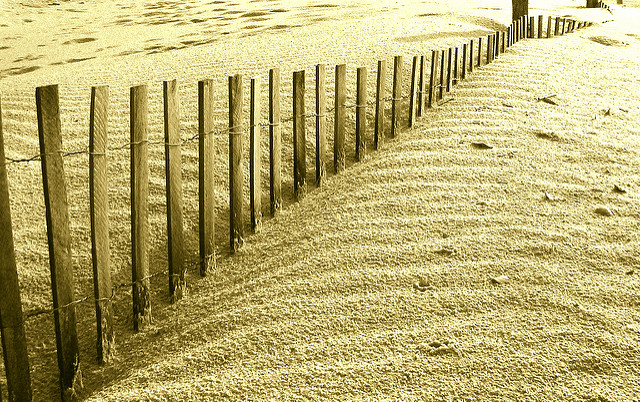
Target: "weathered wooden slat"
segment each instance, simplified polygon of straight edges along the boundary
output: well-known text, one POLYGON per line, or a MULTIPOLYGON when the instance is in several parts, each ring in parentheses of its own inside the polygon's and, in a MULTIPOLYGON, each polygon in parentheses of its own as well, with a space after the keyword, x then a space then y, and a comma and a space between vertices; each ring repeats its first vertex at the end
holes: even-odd
POLYGON ((464 43, 463 46, 462 54, 461 67, 460 75, 462 80, 466 79, 467 65, 468 45, 467 43, 464 43))
POLYGON ((547 38, 549 38, 551 37, 552 27, 552 17, 550 16, 548 17, 547 28, 547 38))
POLYGON ((165 155, 165 170, 167 213, 168 253, 169 275, 169 295, 172 303, 182 298, 186 289, 184 270, 184 246, 183 223, 183 201, 180 124, 179 118, 180 112, 177 81, 163 81, 164 127, 165 155))
POLYGON ((243 100, 242 81, 242 75, 237 74, 229 77, 228 81, 229 109, 229 170, 230 212, 229 216, 230 220, 230 248, 232 252, 238 251, 242 246, 244 242, 243 201, 243 183, 244 179, 243 166, 243 140, 242 135, 243 131, 242 112, 243 100))
POLYGON ((356 107, 356 159, 359 161, 363 161, 366 156, 366 133, 367 121, 366 114, 368 93, 367 92, 367 67, 361 67, 357 69, 357 84, 356 107))
POLYGON ((445 83, 446 59, 446 54, 445 50, 442 50, 440 54, 440 78, 438 96, 437 100, 441 100, 443 97, 444 91, 446 87, 445 83))
POLYGON ((280 105, 281 101, 280 84, 280 71, 277 67, 269 71, 269 138, 270 160, 270 208, 272 216, 276 215, 282 208, 281 173, 281 120, 280 105))
POLYGON ((214 88, 212 79, 199 81, 198 88, 199 154, 198 158, 199 170, 199 243, 200 265, 200 275, 204 277, 215 264, 215 209, 214 186, 214 136, 213 132, 214 88))
POLYGON ((554 35, 557 36, 559 35, 560 25, 560 19, 559 17, 555 17, 555 26, 554 35))
POLYGON ((426 59, 424 55, 420 55, 419 58, 419 71, 417 93, 417 109, 416 116, 421 117, 423 113, 424 108, 425 76, 425 67, 426 59))
POLYGON ((391 137, 394 138, 399 135, 400 125, 400 106, 402 95, 402 90, 401 92, 403 77, 403 56, 394 56, 394 74, 393 79, 392 102, 391 131, 391 137))
POLYGON ((478 52, 477 65, 479 68, 482 64, 482 37, 481 37, 479 38, 478 39, 478 52))
POLYGON ((431 55, 431 64, 429 85, 428 96, 428 107, 431 109, 436 101, 437 95, 435 92, 437 87, 438 61, 439 52, 436 50, 432 50, 431 55))
POLYGON ((334 133, 334 168, 336 174, 345 169, 345 131, 346 109, 346 64, 342 64, 335 67, 335 82, 334 133))
POLYGON ((413 56, 412 61, 411 80, 410 85, 409 102, 409 106, 408 127, 412 127, 415 121, 416 117, 417 91, 418 78, 419 68, 419 60, 418 56, 413 56))
POLYGON ((109 89, 105 85, 91 88, 90 122, 89 133, 89 189, 91 233, 91 246, 97 331, 97 358, 100 363, 111 361, 115 339, 113 324, 112 285, 110 267, 109 242, 108 197, 107 133, 108 117, 109 89))
POLYGON ((454 51, 453 72, 453 76, 452 80, 453 85, 457 85, 459 78, 459 48, 455 47, 454 51))
POLYGON ((543 15, 539 15, 538 18, 538 26, 537 31, 538 29, 537 36, 539 39, 542 38, 543 26, 543 15))
POLYGON ((260 77, 254 77, 251 79, 250 96, 250 196, 251 228, 254 233, 260 232, 262 228, 262 219, 263 215, 262 211, 261 164, 261 155, 262 129, 260 125, 261 105, 261 81, 260 77))
POLYGON ((474 64, 474 39, 470 40, 469 51, 469 72, 473 72, 474 64))
POLYGON ((386 84, 387 64, 386 60, 379 60, 378 63, 376 90, 376 111, 374 139, 374 147, 377 151, 384 141, 385 133, 384 128, 385 104, 386 84))
POLYGON ((130 93, 131 177, 131 211, 132 267, 133 317, 134 331, 140 331, 151 323, 150 285, 149 272, 149 258, 148 254, 149 240, 148 204, 149 188, 148 139, 148 90, 146 85, 131 87, 130 93))
POLYGON ((78 380, 81 376, 79 366, 79 355, 74 298, 74 284, 72 268, 71 245, 67 196, 62 154, 62 144, 60 110, 59 106, 58 85, 36 88, 36 98, 40 149, 45 203, 51 277, 58 362, 62 400, 72 400, 78 380))
POLYGON ((2 111, 0 105, 0 295, 0 324, 5 371, 9 401, 32 401, 32 390, 30 376, 29 361, 23 315, 14 245, 10 206, 9 185, 5 161, 4 138, 2 124, 2 111))
POLYGON ((327 154, 327 139, 326 135, 327 127, 327 119, 326 115, 327 111, 326 90, 326 69, 324 64, 318 64, 316 67, 316 85, 315 89, 316 93, 316 176, 315 178, 317 187, 321 185, 323 180, 326 175, 327 166, 329 162, 327 154))
POLYGON ((302 199, 305 195, 307 190, 306 181, 306 132, 305 83, 305 70, 293 72, 293 148, 294 156, 293 160, 294 184, 294 193, 298 201, 302 199))
POLYGON ((452 47, 449 47, 447 57, 447 72, 446 91, 450 93, 451 87, 452 73, 453 55, 453 51, 452 47))

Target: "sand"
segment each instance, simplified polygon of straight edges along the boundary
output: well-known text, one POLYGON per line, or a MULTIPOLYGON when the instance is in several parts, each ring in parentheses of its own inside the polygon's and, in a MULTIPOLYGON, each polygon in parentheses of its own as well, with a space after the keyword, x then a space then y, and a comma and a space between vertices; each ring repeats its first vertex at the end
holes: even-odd
MULTIPOLYGON (((566 15, 605 23, 562 38, 522 42, 490 66, 480 69, 448 95, 449 100, 364 163, 349 159, 349 169, 297 204, 292 197, 290 130, 284 129, 285 213, 274 219, 266 219, 263 233, 250 237, 239 256, 227 255, 228 206, 226 136, 216 138, 216 202, 218 206, 218 267, 207 280, 189 273, 189 297, 176 305, 169 305, 165 278, 153 280, 155 326, 139 335, 131 332, 130 293, 125 288, 116 298, 118 352, 114 363, 104 367, 95 364, 93 311, 89 302, 78 308, 84 388, 79 395, 92 400, 155 399, 430 399, 579 399, 628 400, 638 395, 638 223, 639 47, 636 9, 615 7, 613 12, 583 9, 577 1, 531 2, 531 14, 566 15), (534 98, 556 92, 559 107, 536 102, 534 98), (592 212, 601 204, 611 208, 614 216, 605 218, 592 212), (508 275, 507 286, 492 286, 490 277, 508 275), (471 143, 486 142, 495 148, 479 152, 471 143), (429 346, 449 339, 452 349, 429 346), (612 193, 614 184, 627 190, 624 194, 612 193), (426 291, 413 289, 421 277, 426 291)), ((111 145, 126 144, 128 137, 128 86, 150 84, 151 140, 162 139, 161 80, 177 78, 181 85, 183 139, 197 133, 196 82, 209 77, 216 81, 216 128, 226 125, 226 75, 265 76, 270 67, 282 68, 284 109, 290 112, 290 72, 306 68, 311 89, 315 63, 348 63, 349 102, 354 102, 355 66, 367 66, 373 75, 376 60, 400 54, 406 57, 452 46, 507 26, 511 10, 500 2, 402 2, 388 1, 326 3, 289 1, 144 3, 128 2, 2 2, 0 84, 7 157, 24 158, 38 153, 34 90, 37 85, 60 83, 65 150, 86 149, 90 85, 109 84, 112 98, 110 127, 111 145)), ((40 164, 32 162, 9 165, 15 238, 25 312, 51 307, 40 164)), ((91 295, 86 154, 66 158, 77 294, 91 295)), ((113 281, 125 284, 130 276, 128 150, 110 154, 113 281)), ((35 400, 49 400, 58 396, 52 317, 45 314, 27 321, 35 400)), ((162 146, 151 148, 151 272, 166 270, 166 234, 162 146)), ((197 143, 187 143, 183 150, 185 184, 185 225, 189 258, 197 256, 197 143)), ((350 118, 348 143, 352 144, 354 123, 350 118)))

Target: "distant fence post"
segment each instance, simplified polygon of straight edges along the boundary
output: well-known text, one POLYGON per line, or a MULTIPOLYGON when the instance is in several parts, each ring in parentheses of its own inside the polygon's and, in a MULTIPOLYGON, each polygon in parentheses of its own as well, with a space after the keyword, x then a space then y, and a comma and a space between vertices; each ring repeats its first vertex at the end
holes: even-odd
POLYGON ((446 54, 444 48, 441 52, 440 57, 441 57, 440 62, 440 78, 438 96, 437 100, 441 100, 443 97, 445 87, 445 72, 446 54))
POLYGON ((458 73, 459 67, 459 47, 455 47, 454 53, 453 74, 453 85, 457 85, 459 80, 459 71, 458 73))
POLYGON ((446 92, 450 92, 451 88, 452 69, 453 59, 453 48, 449 47, 447 55, 447 77, 446 88, 446 92))
POLYGON ((214 187, 214 139, 213 126, 214 92, 213 81, 210 79, 198 81, 198 115, 199 153, 198 157, 199 173, 199 243, 200 265, 200 275, 204 277, 215 264, 215 210, 214 187))
POLYGON ((130 95, 131 173, 131 217, 133 306, 133 322, 135 331, 141 330, 151 323, 150 288, 148 251, 149 237, 148 208, 149 182, 148 147, 148 92, 146 84, 130 88, 130 95))
POLYGON ((439 52, 436 50, 432 50, 431 55, 431 62, 430 77, 428 95, 428 108, 432 108, 435 101, 436 95, 434 93, 437 87, 436 82, 437 73, 438 61, 439 52))
POLYGON ((32 401, 32 390, 30 377, 29 360, 26 339, 15 253, 11 218, 9 186, 7 174, 2 123, 2 113, 0 105, 0 290, 2 297, 0 297, 0 324, 4 362, 9 401, 32 401))
POLYGON ((543 15, 539 15, 538 18, 538 39, 542 38, 543 24, 543 15))
POLYGON ((71 249, 68 208, 62 153, 61 121, 60 117, 58 85, 36 88, 36 98, 40 149, 45 203, 53 301, 57 352, 60 375, 61 396, 63 401, 72 400, 75 394, 75 387, 80 385, 77 381, 81 376, 79 365, 79 355, 74 298, 74 284, 72 268, 71 249))
POLYGON ((260 232, 262 227, 262 204, 261 200, 262 196, 261 179, 261 154, 262 130, 260 125, 261 105, 261 81, 260 77, 253 77, 251 80, 250 95, 250 199, 251 221, 251 228, 254 233, 260 232))
POLYGON ((462 80, 466 79, 467 63, 467 59, 468 45, 469 44, 465 43, 463 45, 461 67, 461 78, 462 80))
POLYGON ((168 253, 169 273, 169 292, 172 303, 182 298, 185 290, 184 263, 183 214, 183 204, 180 125, 179 118, 180 113, 177 81, 163 81, 164 127, 165 155, 165 170, 167 213, 168 253))
POLYGON ((110 266, 109 230, 108 209, 108 181, 107 148, 107 127, 109 94, 108 87, 104 86, 91 88, 89 140, 89 185, 92 259, 97 332, 97 358, 99 362, 108 362, 112 356, 115 339, 113 325, 112 288, 110 266))
POLYGON ((417 90, 418 75, 419 69, 418 60, 418 56, 413 56, 412 63, 411 77, 409 99, 409 106, 408 127, 412 127, 415 121, 416 117, 417 90))
POLYGON ((306 193, 306 120, 305 97, 305 70, 293 72, 293 151, 294 155, 293 159, 294 167, 294 193, 297 200, 300 201, 306 193))
POLYGON ((316 67, 316 150, 316 184, 320 186, 326 175, 327 163, 328 165, 327 150, 326 124, 327 119, 326 115, 327 111, 326 102, 326 70, 324 64, 318 64, 316 67))
POLYGON ((400 122, 399 118, 400 112, 400 103, 402 95, 401 90, 402 86, 403 74, 403 60, 402 56, 394 56, 394 74, 393 81, 392 104, 391 131, 391 137, 393 138, 397 136, 400 128, 399 126, 400 122))
POLYGON ((243 143, 242 108, 243 104, 242 75, 237 74, 228 77, 229 113, 229 188, 230 196, 229 201, 230 211, 229 215, 230 243, 230 248, 232 252, 238 251, 244 242, 243 209, 243 182, 244 178, 243 169, 243 143))
POLYGON ((416 116, 421 117, 423 113, 424 105, 425 70, 426 57, 422 54, 419 59, 419 76, 418 80, 417 101, 417 112, 416 116))
POLYGON ((281 176, 281 123, 280 102, 281 98, 280 89, 280 69, 274 68, 269 71, 269 140, 270 162, 270 208, 272 216, 276 215, 280 211, 282 207, 281 176))
POLYGON ((334 120, 334 168, 336 174, 345 169, 345 131, 346 109, 346 64, 342 64, 335 67, 335 94, 334 103, 335 101, 334 111, 335 115, 334 120))
POLYGON ((469 72, 473 72, 474 62, 474 40, 472 39, 470 40, 469 51, 469 72))
POLYGON ((361 67, 357 69, 357 86, 356 109, 356 159, 359 161, 364 161, 366 154, 366 134, 367 120, 366 116, 368 92, 367 91, 367 67, 361 67))
POLYGON ((386 86, 387 60, 379 60, 378 62, 376 100, 376 111, 374 141, 374 147, 377 151, 384 140, 384 115, 386 86))

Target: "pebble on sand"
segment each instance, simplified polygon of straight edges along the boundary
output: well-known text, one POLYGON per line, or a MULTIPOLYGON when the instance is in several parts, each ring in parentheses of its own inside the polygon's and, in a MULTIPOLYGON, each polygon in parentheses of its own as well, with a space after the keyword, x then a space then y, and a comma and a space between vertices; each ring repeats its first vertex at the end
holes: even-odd
POLYGON ((595 213, 600 214, 598 215, 610 217, 614 215, 613 214, 611 210, 608 207, 604 206, 600 206, 595 209, 595 213))

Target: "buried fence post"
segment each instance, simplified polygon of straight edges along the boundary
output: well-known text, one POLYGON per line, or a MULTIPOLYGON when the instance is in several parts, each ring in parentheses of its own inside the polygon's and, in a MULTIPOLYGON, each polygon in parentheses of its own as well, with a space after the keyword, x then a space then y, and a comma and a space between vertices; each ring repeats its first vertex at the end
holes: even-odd
POLYGON ((132 267, 133 318, 134 330, 139 332, 151 323, 150 287, 148 250, 149 238, 148 206, 149 186, 148 141, 148 92, 146 84, 130 88, 130 99, 131 171, 131 215, 132 267))
POLYGON ((29 361, 24 322, 15 254, 11 217, 9 186, 7 174, 2 124, 1 107, 0 108, 0 291, 2 295, 0 299, 0 325, 4 363, 8 393, 10 401, 32 401, 32 390, 30 376, 29 361))
POLYGON ((320 186, 326 175, 326 170, 328 162, 327 157, 326 120, 327 121, 326 115, 327 111, 326 104, 326 72, 324 64, 318 64, 316 67, 316 85, 315 89, 316 93, 316 171, 315 180, 317 185, 320 186))
POLYGON ((215 210, 214 187, 214 145, 213 122, 214 90, 212 80, 208 79, 198 82, 198 119, 199 125, 198 130, 199 138, 198 142, 199 152, 198 158, 199 176, 199 241, 200 273, 203 277, 207 275, 211 267, 215 265, 215 210))
POLYGON ((297 201, 302 200, 306 193, 306 127, 305 94, 305 70, 293 72, 293 154, 294 192, 297 201))
MULTIPOLYGON (((367 67, 361 67, 357 69, 357 86, 356 109, 356 159, 360 161, 364 160, 366 153, 366 131, 367 121, 366 117, 367 97, 367 67)), ((415 93, 413 97, 415 100, 415 93)))
POLYGON ((261 149, 262 137, 260 121, 261 109, 261 81, 260 77, 252 77, 250 85, 250 197, 251 227, 253 232, 256 233, 260 232, 262 227, 262 211, 261 164, 261 149))
POLYGON ((335 96, 334 100, 335 104, 334 111, 335 115, 334 120, 334 167, 335 173, 339 173, 345 169, 345 130, 346 108, 346 64, 342 64, 335 67, 335 96))
POLYGON ((394 56, 394 75, 393 79, 392 102, 391 131, 391 137, 394 138, 398 135, 400 127, 400 102, 402 97, 401 88, 403 76, 402 72, 403 66, 403 60, 402 56, 394 56))
POLYGON ((57 85, 36 88, 37 116, 44 192, 51 277, 58 363, 60 374, 60 382, 62 401, 73 400, 76 387, 81 376, 79 368, 79 355, 74 298, 74 284, 72 266, 68 205, 63 164, 61 126, 58 89, 57 85))
POLYGON ((269 71, 269 135, 270 181, 270 211, 273 216, 281 210, 282 206, 281 179, 281 133, 280 100, 281 96, 280 91, 280 71, 277 67, 269 71))
POLYGON ((176 80, 163 82, 165 153, 166 185, 167 217, 168 249, 169 277, 169 295, 172 303, 181 299, 184 295, 185 288, 183 218, 183 203, 180 126, 179 117, 179 107, 178 86, 176 80))
POLYGON ((108 99, 108 86, 100 86, 91 88, 89 140, 89 186, 90 208, 91 245, 97 332, 97 359, 99 363, 107 362, 111 359, 115 340, 113 324, 112 288, 110 267, 109 244, 108 197, 107 133, 108 99))
POLYGON ((386 82, 386 75, 387 65, 386 60, 379 60, 378 62, 376 100, 376 110, 374 140, 374 147, 377 151, 384 140, 384 108, 385 104, 384 102, 386 82))
POLYGON ((242 75, 237 74, 228 77, 229 113, 229 197, 230 214, 229 212, 230 250, 233 252, 237 252, 244 242, 243 209, 243 182, 244 178, 243 169, 243 143, 242 108, 243 104, 242 75))

